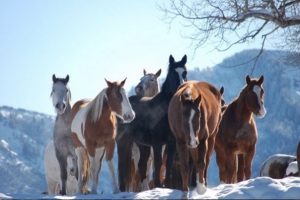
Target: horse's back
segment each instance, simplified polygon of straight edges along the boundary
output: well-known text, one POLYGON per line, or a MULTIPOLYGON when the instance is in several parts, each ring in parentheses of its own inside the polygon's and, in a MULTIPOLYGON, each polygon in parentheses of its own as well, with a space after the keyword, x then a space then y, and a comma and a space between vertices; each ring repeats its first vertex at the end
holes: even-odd
POLYGON ((73 120, 78 111, 83 107, 84 107, 91 101, 87 99, 83 99, 78 101, 73 105, 71 112, 71 119, 73 120))

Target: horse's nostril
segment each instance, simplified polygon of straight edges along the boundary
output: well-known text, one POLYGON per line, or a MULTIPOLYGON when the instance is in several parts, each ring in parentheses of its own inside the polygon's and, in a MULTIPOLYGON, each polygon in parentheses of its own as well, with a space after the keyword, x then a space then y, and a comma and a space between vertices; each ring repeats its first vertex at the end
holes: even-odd
POLYGON ((59 104, 58 102, 55 106, 58 110, 59 108, 59 104))

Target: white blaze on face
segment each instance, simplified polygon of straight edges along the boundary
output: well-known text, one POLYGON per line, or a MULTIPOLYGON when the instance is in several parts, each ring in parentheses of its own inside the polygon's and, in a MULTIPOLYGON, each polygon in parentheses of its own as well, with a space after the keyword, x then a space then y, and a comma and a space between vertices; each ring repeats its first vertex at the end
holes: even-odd
POLYGON ((255 85, 253 88, 253 90, 257 97, 260 108, 258 115, 261 119, 262 118, 265 116, 266 112, 265 106, 264 105, 260 99, 261 89, 259 86, 255 85))
POLYGON ((184 74, 182 73, 186 70, 185 69, 178 67, 180 68, 176 68, 175 70, 178 74, 180 82, 180 86, 184 81, 182 76, 184 74))
POLYGON ((192 109, 190 114, 189 121, 190 138, 190 144, 189 144, 191 148, 196 148, 198 146, 199 142, 198 137, 195 136, 195 130, 194 132, 192 121, 194 117, 195 113, 196 112, 192 109))
POLYGON ((123 99, 121 105, 122 103, 122 115, 121 117, 124 121, 124 123, 130 123, 135 117, 135 113, 132 108, 128 98, 125 92, 125 90, 123 87, 120 92, 121 92, 122 98, 123 99))
POLYGON ((52 93, 52 102, 55 109, 58 114, 63 114, 65 108, 68 100, 68 92, 67 88, 64 84, 60 82, 57 82, 53 84, 52 93))

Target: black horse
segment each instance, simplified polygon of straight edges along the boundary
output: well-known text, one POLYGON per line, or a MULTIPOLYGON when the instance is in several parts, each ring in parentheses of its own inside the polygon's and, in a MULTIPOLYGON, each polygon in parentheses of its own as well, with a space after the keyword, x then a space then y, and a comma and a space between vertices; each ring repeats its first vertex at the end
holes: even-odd
POLYGON ((136 114, 135 120, 128 124, 118 124, 118 133, 117 140, 119 161, 118 162, 119 178, 120 190, 122 191, 129 190, 126 187, 126 181, 131 179, 131 165, 132 145, 134 141, 138 145, 140 152, 140 159, 138 164, 140 180, 144 183, 146 176, 147 163, 150 153, 150 148, 153 147, 154 155, 154 187, 161 187, 160 178, 160 170, 162 162, 162 146, 166 144, 167 154, 166 175, 165 186, 170 187, 171 171, 172 161, 176 150, 175 141, 168 124, 168 108, 170 100, 175 93, 179 85, 180 85, 187 80, 187 71, 185 65, 187 61, 187 56, 185 55, 180 62, 176 62, 171 54, 169 60, 169 66, 167 76, 163 84, 160 92, 155 96, 150 98, 134 96, 129 97, 130 102, 136 114))

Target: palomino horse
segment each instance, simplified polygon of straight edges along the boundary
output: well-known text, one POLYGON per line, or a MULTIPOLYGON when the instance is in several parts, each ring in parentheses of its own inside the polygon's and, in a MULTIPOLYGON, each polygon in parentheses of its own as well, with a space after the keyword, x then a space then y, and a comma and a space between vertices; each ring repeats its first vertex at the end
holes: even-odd
MULTIPOLYGON (((137 192, 140 190, 139 187, 138 162, 140 157, 140 153, 138 148, 136 144, 134 143, 133 142, 132 151, 132 159, 131 172, 133 173, 127 174, 126 175, 126 171, 123 166, 118 166, 119 176, 119 180, 120 190, 123 191, 132 191, 137 192)), ((144 76, 140 79, 140 81, 136 87, 135 88, 136 96, 140 98, 145 97, 151 97, 155 95, 160 91, 160 87, 158 77, 159 77, 161 73, 161 69, 158 70, 155 74, 153 73, 147 73, 145 69, 143 71, 144 76)), ((124 134, 120 134, 120 132, 117 136, 118 154, 121 154, 122 146, 125 141, 126 144, 126 135, 124 134)), ((151 163, 152 163, 150 158, 148 163, 151 163)), ((148 166, 152 167, 152 165, 150 164, 148 166)))
POLYGON ((84 187, 86 184, 88 173, 86 173, 89 168, 85 163, 86 153, 87 151, 89 158, 89 162, 91 165, 92 193, 97 193, 98 179, 99 173, 101 169, 102 160, 106 152, 106 159, 108 162, 109 168, 113 181, 113 192, 119 192, 112 159, 114 151, 117 123, 116 116, 122 119, 123 123, 129 123, 134 119, 135 115, 134 111, 132 109, 127 96, 123 87, 125 83, 126 79, 121 82, 122 83, 106 81, 108 87, 102 90, 92 101, 82 100, 77 102, 72 109, 72 118, 71 131, 72 138, 76 147, 76 154, 78 157, 78 166, 79 170, 78 183, 78 191, 85 194, 84 187))
MULTIPOLYGON (((131 168, 131 160, 132 146, 134 142, 138 145, 141 156, 138 165, 140 178, 142 185, 142 190, 145 190, 149 188, 146 172, 147 170, 147 163, 151 149, 153 146, 154 156, 154 186, 157 187, 161 186, 160 179, 160 170, 162 162, 162 149, 163 145, 167 144, 168 154, 167 158, 168 158, 166 173, 166 180, 168 180, 170 174, 169 170, 172 163, 171 161, 175 150, 175 141, 168 126, 168 108, 169 102, 179 85, 186 81, 187 71, 185 66, 187 59, 186 54, 180 62, 176 62, 171 54, 169 60, 169 69, 161 90, 158 94, 151 98, 144 97, 143 99, 136 96, 131 96, 130 101, 136 114, 135 120, 131 124, 119 126, 118 130, 118 134, 125 134, 123 145, 117 146, 121 149, 119 152, 119 166, 121 166, 127 171, 123 174, 130 174, 131 168)), ((121 191, 125 190, 125 188, 120 187, 121 191)))
MULTIPOLYGON (((72 174, 77 176, 77 158, 75 152, 75 148, 70 137, 71 119, 71 107, 70 102, 71 94, 67 84, 69 80, 69 75, 65 78, 58 78, 53 74, 52 78, 53 82, 52 90, 51 94, 53 105, 57 113, 57 114, 54 126, 53 140, 55 149, 55 154, 60 167, 60 174, 61 180, 58 182, 61 182, 61 194, 64 195, 66 194, 66 183, 68 175, 68 168, 67 163, 68 157, 71 157, 73 161, 73 165, 71 169, 72 174)), ((48 176, 52 176, 46 172, 47 176, 48 181, 48 176)), ((48 191, 48 193, 52 193, 55 191, 48 191)))
POLYGON ((176 139, 177 152, 179 157, 182 180, 182 186, 184 191, 188 191, 188 187, 189 177, 192 173, 192 166, 189 166, 190 158, 192 159, 193 165, 196 171, 197 193, 202 194, 206 191, 207 175, 207 170, 212 152, 214 147, 214 143, 217 130, 221 117, 221 101, 222 95, 217 88, 208 83, 204 82, 189 81, 181 85, 171 100, 168 113, 170 127, 176 139))
MULTIPOLYGON (((60 168, 59 163, 56 157, 54 144, 52 140, 51 142, 49 142, 45 149, 44 156, 44 161, 45 173, 48 189, 47 195, 56 195, 60 193, 61 189, 61 183, 60 168)), ((76 193, 77 189, 77 180, 75 176, 74 177, 72 158, 68 156, 67 161, 67 171, 66 192, 67 195, 73 195, 76 193)))
POLYGON ((294 156, 283 154, 274 154, 265 160, 261 168, 260 172, 260 176, 267 176, 276 179, 280 179, 285 177, 286 176, 290 176, 295 174, 290 174, 290 170, 287 170, 290 165, 290 169, 291 168, 290 164, 298 159, 294 156))
POLYGON ((263 85, 264 77, 262 76, 258 79, 251 79, 248 75, 246 78, 246 85, 242 90, 237 98, 230 103, 225 110, 219 127, 219 131, 216 137, 215 149, 216 151, 216 158, 219 169, 220 182, 234 183, 251 177, 251 166, 255 151, 255 147, 257 139, 257 134, 256 125, 254 120, 253 113, 257 116, 263 118, 267 112, 264 106, 264 92, 263 85))

